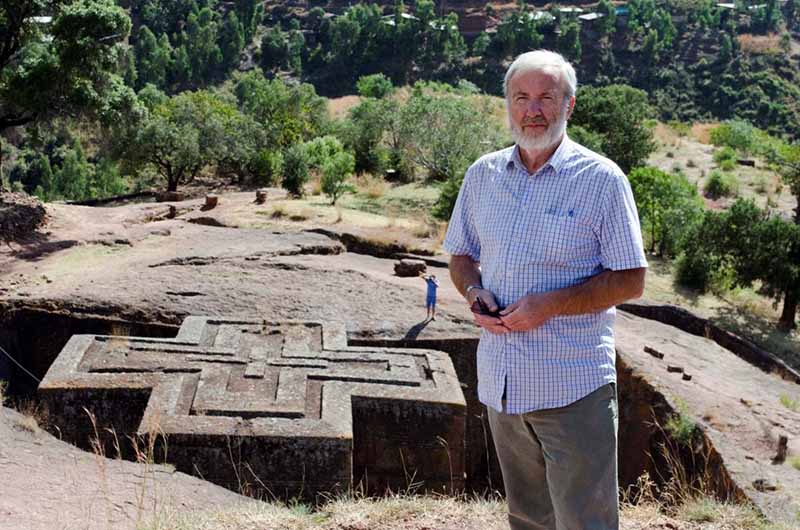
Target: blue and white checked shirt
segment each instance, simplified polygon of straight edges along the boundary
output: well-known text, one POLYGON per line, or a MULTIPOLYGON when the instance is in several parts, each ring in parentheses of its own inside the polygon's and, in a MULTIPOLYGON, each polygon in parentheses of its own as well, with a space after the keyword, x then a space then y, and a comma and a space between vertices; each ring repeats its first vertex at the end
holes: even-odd
MULTIPOLYGON (((483 286, 494 294, 502 308, 528 294, 560 289, 582 283, 606 269, 617 270, 646 267, 638 216, 629 183, 623 172, 611 161, 573 142, 566 137, 547 163, 531 176, 527 171, 515 146, 483 156, 468 169, 451 218, 443 248, 452 255, 465 255, 480 263, 483 286)), ((500 412, 504 388, 506 392, 506 413, 511 414, 565 406, 578 400, 605 384, 616 382, 613 325, 616 311, 613 307, 605 311, 574 316, 556 316, 535 330, 494 335, 483 329, 478 352, 479 399, 500 412)))

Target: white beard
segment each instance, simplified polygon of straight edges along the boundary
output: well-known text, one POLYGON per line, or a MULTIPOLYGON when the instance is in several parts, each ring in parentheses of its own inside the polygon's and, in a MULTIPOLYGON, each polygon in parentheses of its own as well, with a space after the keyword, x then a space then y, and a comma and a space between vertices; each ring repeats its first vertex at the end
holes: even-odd
POLYGON ((567 123, 566 114, 568 106, 568 102, 566 103, 556 122, 550 124, 545 131, 541 133, 533 130, 527 134, 522 127, 511 121, 509 113, 509 124, 512 136, 516 144, 522 149, 529 151, 540 151, 551 147, 559 141, 566 131, 567 123))

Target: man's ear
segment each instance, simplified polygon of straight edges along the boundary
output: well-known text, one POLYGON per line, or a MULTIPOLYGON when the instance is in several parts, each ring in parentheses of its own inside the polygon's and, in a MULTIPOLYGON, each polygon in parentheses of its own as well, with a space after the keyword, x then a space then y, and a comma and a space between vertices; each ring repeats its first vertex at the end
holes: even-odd
POLYGON ((568 105, 568 107, 566 115, 566 119, 569 120, 571 116, 575 106, 576 100, 575 96, 571 96, 568 105))

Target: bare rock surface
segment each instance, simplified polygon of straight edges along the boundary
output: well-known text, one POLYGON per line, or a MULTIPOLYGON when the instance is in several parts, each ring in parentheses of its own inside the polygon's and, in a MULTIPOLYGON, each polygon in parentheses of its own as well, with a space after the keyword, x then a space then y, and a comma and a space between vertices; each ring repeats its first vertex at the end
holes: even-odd
POLYGON ((9 408, 0 407, 0 476, 4 478, 0 484, 0 530, 59 530, 63 529, 102 530, 110 529, 123 530, 139 528, 160 516, 178 511, 219 509, 253 501, 211 483, 177 472, 166 466, 148 465, 107 458, 86 452, 59 440, 34 425, 30 419, 9 408))
POLYGON ((187 315, 257 315, 272 319, 337 320, 345 323, 349 334, 401 338, 414 328, 422 335, 475 335, 471 318, 451 284, 439 290, 442 297, 459 300, 452 308, 444 307, 436 321, 419 330, 416 326, 425 320, 425 282, 415 277, 396 281, 392 268, 392 261, 346 252, 341 242, 324 235, 282 223, 269 223, 269 218, 255 213, 251 193, 226 195, 217 208, 203 213, 201 199, 174 204, 179 215, 169 220, 167 204, 143 204, 112 208, 47 205, 52 217, 46 242, 16 250, 1 249, 0 257, 0 300, 46 300, 90 307, 110 307, 122 313, 150 316, 154 321, 165 318, 177 324, 187 315), (197 217, 211 217, 224 226, 205 226, 190 222, 197 217), (257 228, 232 228, 236 226, 251 227, 258 220, 257 228))
MULTIPOLYGON (((50 220, 44 240, 13 248, 0 245, 0 304, 21 303, 104 309, 101 314, 178 324, 187 315, 242 316, 272 319, 329 320, 344 322, 350 338, 405 338, 478 337, 468 309, 443 269, 427 264, 441 281, 436 322, 425 322, 425 282, 419 278, 396 277, 392 260, 345 250, 341 241, 312 231, 314 223, 277 221, 259 213, 250 193, 224 194, 216 208, 204 212, 202 199, 173 203, 174 217, 167 204, 137 204, 114 208, 96 208, 49 204, 46 209, 50 220), (188 222, 205 216, 221 226, 209 226, 188 222)), ((704 429, 739 486, 772 518, 792 521, 800 506, 800 476, 790 463, 800 452, 800 414, 781 404, 782 394, 794 399, 800 394, 798 386, 758 369, 710 341, 659 323, 619 312, 616 330, 621 357, 676 406, 680 399, 704 429), (781 435, 787 436, 787 457, 782 464, 773 464, 781 435), (646 345, 664 354, 662 360, 643 350, 646 345), (682 372, 667 372, 667 365, 682 367, 682 372)), ((46 479, 39 478, 38 500, 63 495, 61 505, 88 503, 82 494, 73 498, 61 486, 51 491, 46 479)), ((23 491, 30 488, 23 473, 1 474, 16 478, 3 484, 2 504, 6 490, 23 491)), ((115 498, 118 503, 136 502, 128 492, 115 498)), ((39 460, 43 477, 52 472, 45 460, 39 460)), ((26 510, 25 499, 18 499, 17 510, 26 510)), ((347 232, 350 227, 335 225, 335 232, 347 232)), ((0 456, 12 450, 2 443, 0 456)))
POLYGON ((758 369, 708 339, 688 334, 666 325, 619 312, 616 329, 618 349, 624 360, 638 371, 678 409, 684 407, 686 413, 698 423, 722 456, 726 467, 734 480, 768 517, 775 521, 794 522, 800 507, 800 474, 789 462, 773 463, 778 450, 780 437, 786 435, 788 454, 800 455, 800 411, 792 410, 781 403, 781 396, 797 396, 800 389, 797 384, 758 369), (663 360, 644 351, 646 346, 663 354, 663 360), (693 374, 692 380, 687 381, 681 376, 685 373, 693 374), (682 372, 668 370, 671 365, 683 368, 682 372), (760 487, 760 483, 777 486, 772 489, 760 487))

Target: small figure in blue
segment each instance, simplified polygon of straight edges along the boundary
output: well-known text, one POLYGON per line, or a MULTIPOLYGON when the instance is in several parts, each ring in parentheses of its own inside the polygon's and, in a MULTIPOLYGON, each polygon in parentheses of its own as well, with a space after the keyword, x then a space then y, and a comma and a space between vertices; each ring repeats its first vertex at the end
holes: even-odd
POLYGON ((427 311, 427 318, 431 320, 435 320, 436 304, 436 296, 439 283, 435 275, 431 274, 432 275, 423 275, 422 277, 427 283, 426 307, 427 311))

